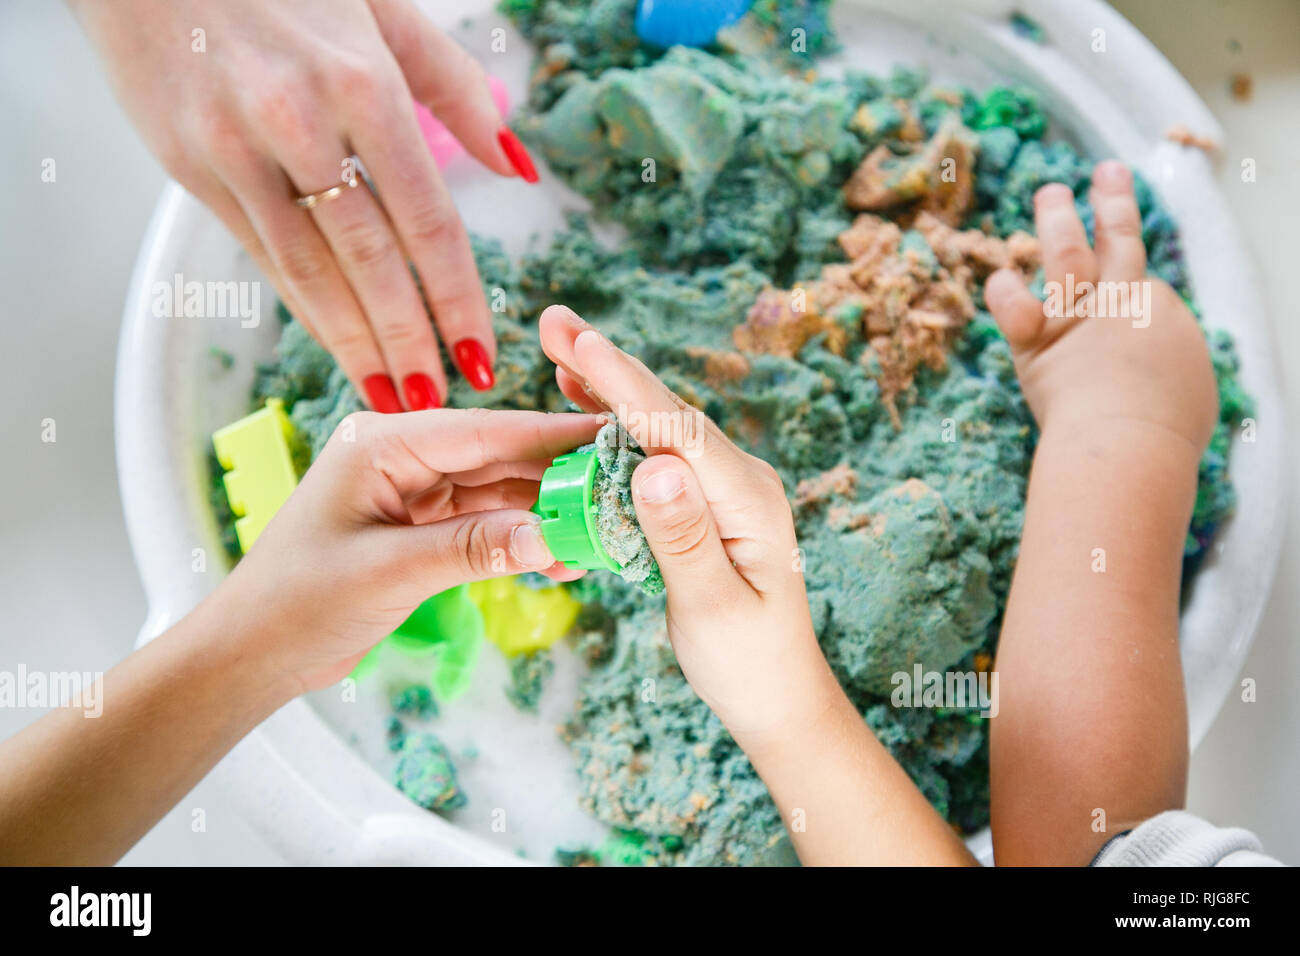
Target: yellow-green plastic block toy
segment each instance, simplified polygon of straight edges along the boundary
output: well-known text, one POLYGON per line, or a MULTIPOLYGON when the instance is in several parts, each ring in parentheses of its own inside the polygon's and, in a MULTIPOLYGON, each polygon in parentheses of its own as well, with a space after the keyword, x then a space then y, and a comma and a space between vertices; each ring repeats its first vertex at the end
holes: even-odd
POLYGON ((485 636, 508 657, 549 647, 570 631, 582 605, 561 587, 532 588, 511 577, 475 582, 469 585, 469 595, 482 611, 485 636))
POLYGON ((236 518, 235 529, 241 551, 247 553, 264 528, 296 487, 297 477, 290 452, 289 441, 294 429, 279 398, 270 398, 264 408, 213 433, 213 444, 219 463, 225 472, 223 479, 228 500, 236 518))

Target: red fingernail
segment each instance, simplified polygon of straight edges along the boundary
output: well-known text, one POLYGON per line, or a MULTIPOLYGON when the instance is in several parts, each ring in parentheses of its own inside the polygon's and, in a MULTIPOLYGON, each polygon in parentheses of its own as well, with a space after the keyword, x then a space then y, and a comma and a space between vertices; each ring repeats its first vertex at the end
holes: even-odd
POLYGON ((402 412, 402 407, 392 380, 386 374, 378 373, 365 378, 362 384, 370 405, 375 411, 387 414, 402 412))
POLYGON ((429 376, 422 373, 414 373, 404 378, 403 387, 408 407, 414 410, 436 409, 441 407, 441 402, 437 389, 429 376))
POLYGON ((457 366, 466 380, 478 391, 485 391, 493 387, 495 380, 486 349, 480 342, 472 338, 459 340, 453 347, 453 354, 457 366))
POLYGON ((528 152, 514 132, 507 127, 502 127, 497 134, 498 142, 512 165, 521 177, 528 183, 535 183, 540 180, 534 164, 528 152))

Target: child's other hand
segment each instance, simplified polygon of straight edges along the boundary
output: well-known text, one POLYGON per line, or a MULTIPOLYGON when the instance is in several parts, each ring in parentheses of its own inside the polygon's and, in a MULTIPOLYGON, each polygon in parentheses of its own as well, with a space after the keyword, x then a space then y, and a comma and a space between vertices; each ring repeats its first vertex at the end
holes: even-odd
POLYGON ((1207 444, 1217 418, 1217 392, 1204 336, 1188 309, 1169 285, 1147 275, 1141 223, 1130 171, 1118 161, 1108 160, 1095 167, 1091 195, 1095 218, 1095 250, 1089 247, 1070 189, 1062 184, 1046 184, 1035 195, 1035 219, 1047 284, 1047 302, 1038 301, 1013 270, 999 270, 987 279, 986 302, 1010 344, 1021 386, 1041 429, 1086 430, 1129 422, 1158 427, 1188 440, 1199 454, 1207 444), (1092 283, 1097 293, 1079 295, 1071 312, 1068 291, 1085 288, 1092 283), (1130 293, 1127 308, 1115 309, 1113 292, 1130 293))
POLYGON ((262 656, 295 693, 330 685, 345 676, 371 647, 397 627, 422 600, 464 582, 525 571, 540 571, 565 581, 578 576, 555 562, 541 537, 538 518, 527 510, 536 501, 540 476, 554 456, 591 441, 603 421, 591 415, 447 409, 392 415, 358 413, 343 421, 298 487, 212 599, 224 601, 232 633, 256 635, 249 654, 262 656))
POLYGON ((566 396, 590 412, 613 411, 649 457, 633 475, 632 492, 639 519, 666 583, 668 633, 685 677, 747 751, 779 735, 788 735, 815 722, 838 689, 813 632, 802 575, 796 570, 796 541, 791 512, 779 477, 770 465, 741 451, 705 416, 673 394, 642 363, 624 353, 566 307, 552 305, 539 319, 543 350, 557 364, 557 379, 566 396))

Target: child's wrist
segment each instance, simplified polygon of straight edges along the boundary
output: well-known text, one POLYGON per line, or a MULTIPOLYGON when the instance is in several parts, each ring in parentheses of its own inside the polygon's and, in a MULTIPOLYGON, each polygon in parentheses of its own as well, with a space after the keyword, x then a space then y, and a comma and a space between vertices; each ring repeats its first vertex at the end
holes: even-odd
POLYGON ((1027 509, 1070 515, 1073 522, 1102 523, 1140 514, 1145 525, 1154 531, 1157 517, 1161 528, 1180 543, 1186 532, 1196 493, 1200 451, 1185 437, 1163 425, 1139 419, 1111 418, 1051 424, 1040 433, 1031 473, 1027 509), (1152 509, 1153 495, 1160 500, 1161 507, 1152 509))
POLYGON ((793 667, 789 673, 781 694, 781 702, 770 708, 764 719, 747 721, 743 724, 729 723, 728 728, 733 737, 756 766, 782 765, 790 755, 804 751, 825 738, 828 729, 840 716, 845 707, 853 709, 820 652, 817 660, 806 667, 793 667))
POLYGON ((1188 467, 1195 471, 1203 451, 1173 423, 1150 417, 1122 412, 1061 409, 1040 423, 1039 450, 1057 445, 1090 449, 1097 460, 1106 462, 1109 467, 1131 460, 1151 461, 1155 459, 1175 467, 1188 467))

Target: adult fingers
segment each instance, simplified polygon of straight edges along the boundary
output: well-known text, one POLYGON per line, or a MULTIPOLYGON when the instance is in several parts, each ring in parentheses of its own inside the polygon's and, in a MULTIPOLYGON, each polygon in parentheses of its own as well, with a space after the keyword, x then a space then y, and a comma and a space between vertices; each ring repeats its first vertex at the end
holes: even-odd
POLYGON ((490 92, 486 75, 480 64, 448 36, 433 26, 423 14, 406 0, 371 0, 371 7, 387 44, 406 78, 412 95, 431 110, 471 154, 490 169, 504 176, 519 174, 529 181, 536 181, 536 172, 526 152, 513 153, 522 160, 517 166, 503 146, 502 139, 511 140, 513 136, 505 125, 490 92))
POLYGON ((294 190, 278 163, 261 154, 248 142, 244 126, 216 113, 204 119, 204 139, 209 163, 240 204, 297 308, 294 313, 335 359, 376 411, 401 411, 401 407, 387 375, 382 356, 361 309, 330 248, 306 212, 293 203, 294 190))
MULTIPOLYGON (((466 381, 479 391, 494 387, 495 339, 489 310, 466 229, 417 125, 406 89, 399 83, 375 92, 369 99, 355 92, 347 109, 346 132, 350 143, 364 161, 403 248, 416 269, 437 329, 466 381)), ((432 341, 432 333, 422 308, 423 329, 419 348, 432 341)), ((407 337, 406 322, 394 322, 394 333, 407 337)), ((322 206, 320 216, 330 213, 322 206)), ((386 342, 381 328, 379 341, 386 342)), ((408 276, 405 283, 414 289, 408 276)))
POLYGON ((237 200, 219 180, 215 171, 209 170, 203 180, 187 184, 186 188, 218 217, 272 285, 290 313, 315 337, 315 331, 277 267, 249 218, 237 200))
MULTIPOLYGON (((243 107, 248 122, 282 166, 296 196, 310 194, 343 185, 343 192, 306 210, 293 205, 293 211, 316 223, 361 307, 388 374, 389 382, 363 380, 358 383, 368 392, 390 392, 395 382, 411 409, 439 407, 447 390, 433 329, 392 224, 359 175, 352 157, 354 150, 340 131, 340 117, 395 95, 407 96, 399 73, 381 48, 380 61, 338 62, 315 88, 298 79, 266 83, 243 107)), ((316 325, 324 332, 328 317, 315 317, 316 325)))
POLYGON ((381 528, 379 546, 389 548, 401 566, 419 575, 427 593, 437 593, 462 583, 529 571, 545 571, 553 567, 555 560, 544 541, 537 516, 522 510, 494 510, 476 512, 422 525, 381 528))
POLYGON ((632 490, 638 521, 660 568, 670 600, 695 609, 713 605, 743 582, 723 544, 709 504, 691 467, 675 456, 663 455, 648 459, 636 468, 632 481, 632 490))
POLYGON ((1142 224, 1130 170, 1120 161, 1108 160, 1097 164, 1094 170, 1090 196, 1095 218, 1095 249, 1101 276, 1119 281, 1132 281, 1142 278, 1146 270, 1146 251, 1142 239, 1142 224))
POLYGON ((442 482, 408 500, 407 509, 413 523, 422 524, 448 517, 480 511, 508 509, 528 510, 537 501, 540 483, 536 480, 508 478, 485 485, 462 487, 450 482, 442 482))
POLYGON ((495 411, 475 408, 433 410, 407 415, 388 417, 361 414, 350 416, 331 439, 330 445, 346 445, 360 455, 366 466, 383 475, 404 501, 434 486, 445 475, 469 471, 497 464, 549 459, 593 440, 604 419, 589 415, 524 411, 495 411))
MULTIPOLYGON (((320 229, 362 307, 391 381, 400 387, 407 408, 418 410, 441 407, 447 388, 433 327, 406 261, 406 256, 390 222, 369 189, 361 185, 313 208, 309 213, 320 229)), ((298 192, 304 194, 328 188, 329 161, 318 161, 326 155, 347 156, 351 153, 340 140, 330 138, 331 144, 303 153, 284 149, 279 157, 298 192)))
POLYGON ((548 457, 534 460, 502 462, 460 472, 447 474, 450 481, 459 486, 478 486, 509 478, 518 478, 539 481, 547 468, 551 466, 553 459, 548 457))

